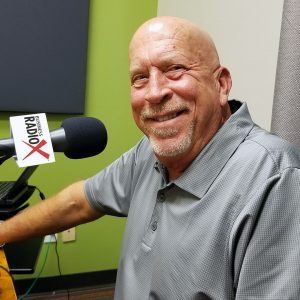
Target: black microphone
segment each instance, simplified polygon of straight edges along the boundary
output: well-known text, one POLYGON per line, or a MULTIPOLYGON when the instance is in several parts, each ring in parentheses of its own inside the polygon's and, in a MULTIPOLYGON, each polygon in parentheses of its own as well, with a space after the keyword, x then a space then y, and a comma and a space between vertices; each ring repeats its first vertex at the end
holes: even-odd
MULTIPOLYGON (((90 117, 72 117, 64 120, 60 128, 50 132, 54 152, 63 152, 68 158, 75 159, 90 157, 101 153, 105 148, 107 144, 107 132, 103 123, 98 119, 90 117)), ((12 137, 7 139, 0 139, 0 164, 5 160, 15 154, 15 146, 12 137)))

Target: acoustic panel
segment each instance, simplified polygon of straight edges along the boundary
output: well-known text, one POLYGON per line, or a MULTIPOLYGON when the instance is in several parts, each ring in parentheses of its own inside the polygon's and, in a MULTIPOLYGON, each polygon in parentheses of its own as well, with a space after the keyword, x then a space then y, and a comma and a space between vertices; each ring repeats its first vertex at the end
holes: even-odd
POLYGON ((25 112, 70 113, 80 114, 84 112, 87 41, 89 0, 0 0, 0 111, 25 112))

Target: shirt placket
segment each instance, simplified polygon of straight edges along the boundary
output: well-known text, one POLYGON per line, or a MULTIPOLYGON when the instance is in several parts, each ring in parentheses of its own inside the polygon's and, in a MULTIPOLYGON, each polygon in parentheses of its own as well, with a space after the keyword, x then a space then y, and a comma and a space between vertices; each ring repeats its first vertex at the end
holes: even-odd
POLYGON ((149 224, 149 225, 143 239, 143 243, 149 247, 150 248, 152 248, 155 242, 155 238, 160 225, 162 210, 162 206, 166 198, 166 195, 164 190, 162 189, 157 192, 156 202, 153 211, 149 224))

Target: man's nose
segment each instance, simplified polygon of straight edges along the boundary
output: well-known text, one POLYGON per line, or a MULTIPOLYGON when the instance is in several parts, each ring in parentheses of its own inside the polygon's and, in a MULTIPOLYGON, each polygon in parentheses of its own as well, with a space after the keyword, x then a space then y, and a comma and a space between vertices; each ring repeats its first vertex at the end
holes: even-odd
POLYGON ((167 78, 165 77, 163 73, 157 71, 152 73, 149 77, 149 83, 148 81, 147 91, 145 95, 145 100, 151 103, 159 103, 163 101, 165 101, 171 98, 173 94, 173 93, 170 87, 169 87, 167 78))

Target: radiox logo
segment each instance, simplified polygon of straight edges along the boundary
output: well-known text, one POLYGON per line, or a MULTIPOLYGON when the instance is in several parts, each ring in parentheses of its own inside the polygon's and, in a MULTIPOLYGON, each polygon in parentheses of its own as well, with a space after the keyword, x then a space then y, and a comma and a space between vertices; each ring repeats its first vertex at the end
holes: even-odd
POLYGON ((24 117, 24 119, 27 135, 27 141, 22 140, 24 141, 22 142, 32 149, 29 152, 23 159, 24 160, 26 159, 35 153, 36 153, 48 159, 50 155, 43 150, 41 148, 48 143, 43 139, 43 132, 40 121, 39 116, 31 116, 29 117, 24 117))

